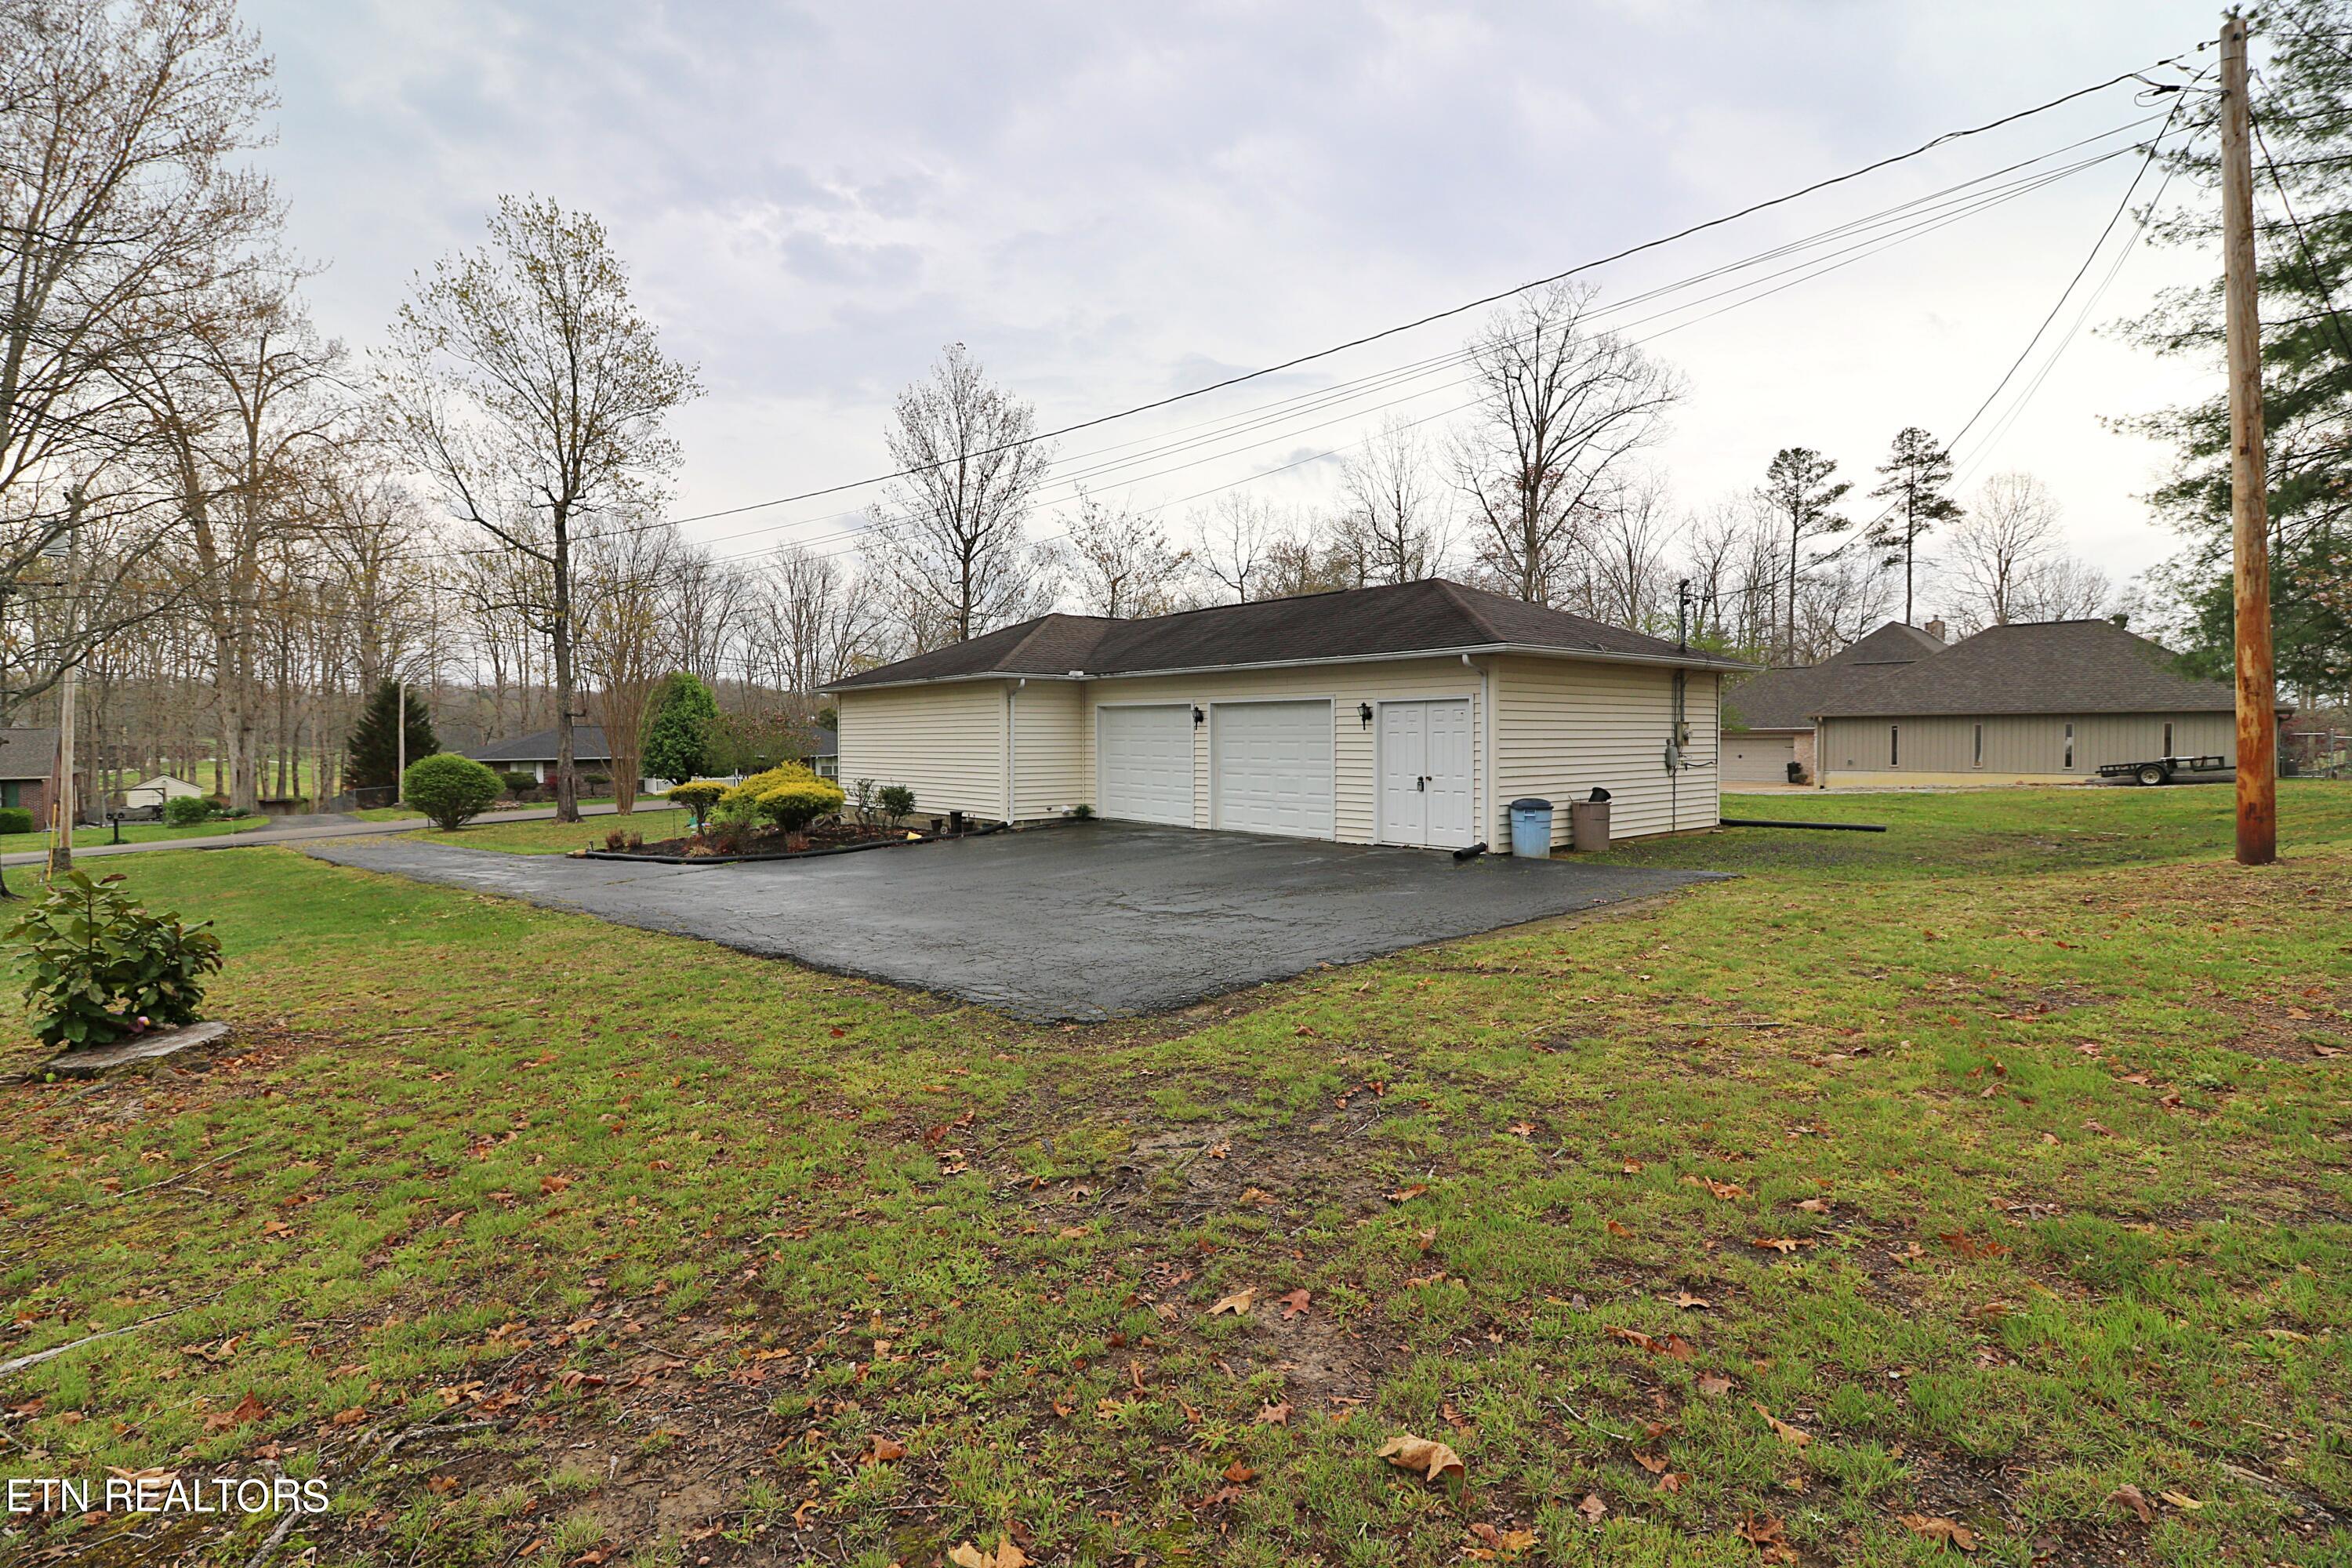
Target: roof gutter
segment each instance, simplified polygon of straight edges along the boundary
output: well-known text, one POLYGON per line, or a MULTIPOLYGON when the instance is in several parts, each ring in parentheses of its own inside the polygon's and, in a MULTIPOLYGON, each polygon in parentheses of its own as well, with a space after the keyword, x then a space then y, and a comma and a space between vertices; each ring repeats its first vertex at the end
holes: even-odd
POLYGON ((1212 674, 1224 671, 1289 668, 1340 664, 1391 662, 1422 658, 1449 658, 1476 655, 1509 655, 1675 668, 1694 668, 1723 672, 1759 669, 1761 666, 1718 657, 1681 654, 1651 655, 1504 642, 1362 654, 1066 674, 1022 676, 1017 672, 996 670, 852 685, 837 684, 820 688, 820 692, 859 691, 982 680, 1029 679, 1097 680, 1212 674))

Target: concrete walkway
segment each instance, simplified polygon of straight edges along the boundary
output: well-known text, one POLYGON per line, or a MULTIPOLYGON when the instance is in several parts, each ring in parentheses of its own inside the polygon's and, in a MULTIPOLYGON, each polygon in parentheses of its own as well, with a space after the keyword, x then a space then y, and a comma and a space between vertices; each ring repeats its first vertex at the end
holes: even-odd
POLYGON ((1105 822, 1087 823, 781 863, 694 866, 506 854, 409 841, 322 843, 308 851, 322 860, 512 898, 841 973, 955 995, 1031 1020, 1091 1020, 1159 1011, 1314 969, 1677 889, 1712 874, 1491 857, 1459 864, 1445 853, 1105 822))
MULTIPOLYGON (((74 859, 150 852, 225 849, 259 846, 298 844, 339 837, 369 837, 413 832, 431 826, 424 817, 379 822, 346 817, 314 819, 294 826, 119 845, 76 846, 74 859)), ((478 825, 553 820, 556 811, 551 806, 487 813, 473 819, 478 825)), ((0 868, 46 865, 45 851, 24 851, 0 856, 0 868)), ((657 813, 678 809, 660 802, 638 805, 638 814, 657 813)), ((614 814, 614 805, 583 805, 583 817, 614 814)))

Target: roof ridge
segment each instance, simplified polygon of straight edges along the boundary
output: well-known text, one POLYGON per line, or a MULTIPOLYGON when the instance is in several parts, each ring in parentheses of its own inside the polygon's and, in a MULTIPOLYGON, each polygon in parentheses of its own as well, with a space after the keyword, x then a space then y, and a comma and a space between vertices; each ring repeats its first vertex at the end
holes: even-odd
POLYGON ((1468 617, 1474 626, 1492 641, 1506 642, 1509 640, 1486 615, 1482 609, 1465 596, 1464 585, 1456 584, 1454 580, 1441 576, 1435 576, 1423 580, 1433 584, 1468 617))

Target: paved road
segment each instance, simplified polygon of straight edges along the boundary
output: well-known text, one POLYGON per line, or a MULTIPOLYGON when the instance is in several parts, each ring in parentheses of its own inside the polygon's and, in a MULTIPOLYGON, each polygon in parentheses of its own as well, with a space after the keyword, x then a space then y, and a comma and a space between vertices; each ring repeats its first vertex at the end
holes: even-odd
MULTIPOLYGON (((384 822, 344 820, 218 835, 117 845, 77 846, 75 858, 150 852, 222 849, 268 845, 300 844, 321 839, 406 833, 430 826, 420 818, 384 822)), ((475 819, 478 824, 509 823, 554 819, 552 806, 488 813, 475 819)), ((0 856, 0 868, 44 865, 47 857, 41 851, 25 851, 0 856)), ((582 806, 583 816, 612 814, 615 808, 609 805, 582 806)), ((660 802, 638 805, 639 813, 677 809, 660 802)))
POLYGON ((951 994, 1034 1020, 1095 1019, 1163 1010, 1310 970, 1716 879, 1712 874, 1490 857, 1463 865, 1446 854, 1102 822, 786 862, 677 866, 511 855, 415 842, 321 843, 308 853, 336 863, 489 892, 850 974, 951 994))

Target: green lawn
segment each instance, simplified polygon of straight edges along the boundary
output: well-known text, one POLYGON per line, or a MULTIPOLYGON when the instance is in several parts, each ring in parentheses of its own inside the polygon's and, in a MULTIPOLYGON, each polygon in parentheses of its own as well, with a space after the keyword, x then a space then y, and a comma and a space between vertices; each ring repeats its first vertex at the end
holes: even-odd
MULTIPOLYGON (((189 837, 212 837, 229 834, 260 831, 278 825, 273 818, 257 815, 248 817, 177 825, 163 823, 123 824, 121 828, 121 842, 142 843, 189 837)), ((0 854, 47 851, 49 835, 44 830, 30 833, 0 835, 0 854)), ((107 826, 76 827, 72 840, 77 848, 108 844, 115 841, 114 828, 107 826)))
MULTIPOLYGON (((507 901, 331 867, 283 850, 129 858, 135 890, 217 921, 232 957, 214 1006, 239 1033, 213 1068, 100 1087, 12 1086, 0 1182, 0 1359, 142 1323, 0 1382, 0 1475, 102 1477, 107 1467, 323 1477, 336 1509, 287 1536, 279 1562, 935 1564, 966 1542, 1056 1564, 1892 1563, 2347 1563, 2352 1542, 2352 786, 2286 784, 2280 867, 2230 865, 2226 790, 1742 799, 1734 813, 1885 821, 1885 837, 1739 830, 1620 848, 1618 858, 1745 872, 1675 897, 1333 970, 1150 1021, 1059 1028, 507 901), (1467 1472, 1432 1485, 1378 1457, 1403 1433, 1450 1445, 1467 1472)), ((5 1521, 88 1562, 247 1561, 271 1522, 115 1517, 5 1521)))

